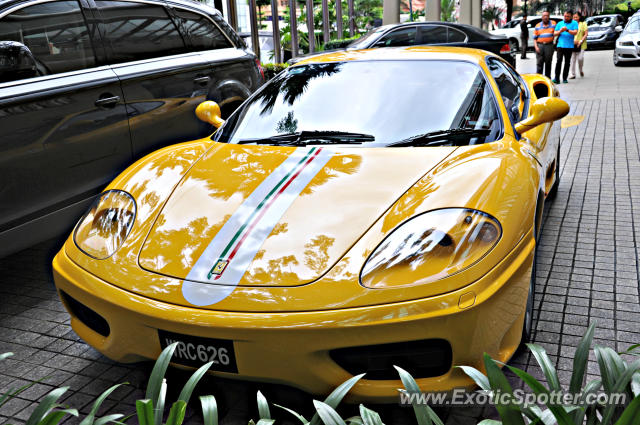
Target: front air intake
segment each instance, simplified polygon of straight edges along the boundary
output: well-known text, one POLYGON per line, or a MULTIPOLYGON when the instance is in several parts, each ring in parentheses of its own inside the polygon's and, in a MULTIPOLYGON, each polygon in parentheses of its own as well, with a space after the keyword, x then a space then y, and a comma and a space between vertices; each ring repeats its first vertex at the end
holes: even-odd
POLYGON ((93 310, 78 301, 61 290, 60 293, 61 297, 71 314, 92 330, 106 338, 110 333, 110 328, 108 322, 101 316, 93 310))
POLYGON ((385 344, 350 347, 331 350, 329 354, 333 360, 350 374, 355 375, 366 372, 364 379, 375 380, 399 380, 398 372, 392 366, 398 366, 409 372, 415 379, 440 376, 448 372, 452 364, 452 350, 448 341, 441 339, 429 339, 423 340, 385 344))

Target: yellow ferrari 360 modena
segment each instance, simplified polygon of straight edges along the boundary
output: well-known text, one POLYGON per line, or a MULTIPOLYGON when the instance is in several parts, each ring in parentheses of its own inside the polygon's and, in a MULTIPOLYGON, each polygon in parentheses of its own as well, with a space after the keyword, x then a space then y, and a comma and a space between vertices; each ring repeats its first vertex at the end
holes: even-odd
POLYGON ((353 375, 367 373, 350 392, 355 399, 392 400, 401 384, 393 364, 410 371, 424 391, 444 391, 473 384, 457 365, 481 366, 483 352, 505 363, 531 332, 536 243, 545 201, 554 195, 559 181, 559 122, 569 109, 550 80, 540 75, 520 75, 497 56, 480 50, 437 47, 413 47, 330 53, 300 62, 271 79, 224 122, 214 101, 198 105, 197 116, 219 128, 210 138, 177 144, 155 152, 133 164, 107 187, 79 222, 53 263, 55 282, 77 335, 108 357, 122 363, 156 358, 165 346, 178 341, 173 363, 192 368, 212 360, 214 373, 227 377, 289 384, 315 394, 325 394, 353 375))

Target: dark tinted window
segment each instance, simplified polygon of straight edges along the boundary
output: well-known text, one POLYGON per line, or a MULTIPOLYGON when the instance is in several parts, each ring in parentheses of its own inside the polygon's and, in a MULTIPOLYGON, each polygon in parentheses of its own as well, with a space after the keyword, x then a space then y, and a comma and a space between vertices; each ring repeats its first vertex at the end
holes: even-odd
POLYGON ((114 57, 112 62, 117 63, 139 60, 176 54, 183 53, 187 51, 183 40, 176 26, 162 6, 142 3, 119 1, 103 1, 96 1, 106 28, 106 35, 111 44, 114 57))
POLYGON ((422 43, 427 44, 432 44, 447 43, 447 29, 445 26, 435 25, 425 25, 421 27, 422 43))
POLYGON ((460 43, 465 42, 466 38, 467 38, 465 33, 456 29, 452 28, 448 28, 448 42, 451 43, 460 43))
POLYGON ((492 75, 497 84, 505 105, 513 121, 515 122, 519 121, 521 117, 522 93, 520 85, 506 65, 500 61, 492 58, 489 58, 487 62, 492 75))
POLYGON ((403 46, 412 45, 416 44, 417 27, 407 27, 392 32, 388 34, 381 38, 381 40, 376 43, 376 45, 393 46, 403 46))
POLYGON ((353 146, 369 147, 382 146, 422 133, 450 129, 490 129, 491 133, 485 141, 494 141, 502 130, 492 91, 486 87, 483 71, 477 65, 461 61, 419 60, 396 61, 385 60, 375 62, 353 61, 292 66, 272 80, 259 92, 240 107, 216 134, 216 140, 235 143, 282 134, 310 131, 341 131, 370 134, 376 140, 353 146))
POLYGON ((175 10, 182 32, 190 42, 193 50, 197 51, 218 49, 232 47, 229 41, 215 25, 209 19, 202 15, 179 9, 175 10))
POLYGON ((47 75, 87 68, 95 65, 95 58, 85 21, 77 1, 58 1, 38 4, 20 9, 6 16, 0 20, 0 41, 14 41, 22 43, 28 47, 35 58, 38 75, 47 75))

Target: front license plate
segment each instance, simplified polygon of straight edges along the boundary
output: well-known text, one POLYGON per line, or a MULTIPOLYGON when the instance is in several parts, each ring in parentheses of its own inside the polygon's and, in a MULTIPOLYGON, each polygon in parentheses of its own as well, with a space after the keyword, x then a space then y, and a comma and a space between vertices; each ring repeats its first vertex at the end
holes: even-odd
POLYGON ((179 342, 177 346, 171 361, 183 365, 195 367, 199 367, 208 362, 214 362, 209 370, 237 373, 237 368, 234 349, 232 340, 205 338, 178 334, 162 330, 158 330, 160 340, 160 344, 163 349, 175 342, 179 342))

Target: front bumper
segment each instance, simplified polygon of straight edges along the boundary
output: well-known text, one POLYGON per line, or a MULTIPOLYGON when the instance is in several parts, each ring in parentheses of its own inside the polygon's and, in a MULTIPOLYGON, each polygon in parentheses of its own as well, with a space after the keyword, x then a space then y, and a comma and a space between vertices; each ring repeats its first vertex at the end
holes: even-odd
MULTIPOLYGON (((505 362, 513 355, 520 342, 526 299, 528 293, 535 242, 530 232, 501 262, 482 278, 459 290, 433 297, 398 303, 346 309, 287 313, 254 313, 205 310, 174 305, 146 298, 113 286, 80 268, 62 251, 53 259, 55 287, 104 317, 108 323, 110 331, 107 336, 100 335, 72 314, 71 325, 79 336, 109 358, 123 363, 157 358, 161 350, 158 329, 194 336, 233 340, 239 374, 216 372, 219 376, 288 384, 317 395, 326 394, 352 376, 330 358, 329 351, 339 348, 439 338, 449 342, 452 349, 452 365, 470 365, 482 370, 482 356, 485 351, 495 359, 505 362)), ((364 378, 350 391, 351 400, 395 401, 401 384, 400 380, 369 380, 364 378)), ((472 387, 473 383, 460 369, 453 367, 441 376, 416 379, 424 391, 447 391, 457 387, 472 387)))
POLYGON ((598 48, 602 48, 614 46, 617 38, 617 33, 607 33, 597 38, 587 38, 587 48, 589 49, 598 48))
POLYGON ((618 43, 615 48, 614 54, 619 62, 631 62, 640 61, 640 44, 637 45, 623 46, 618 43))

